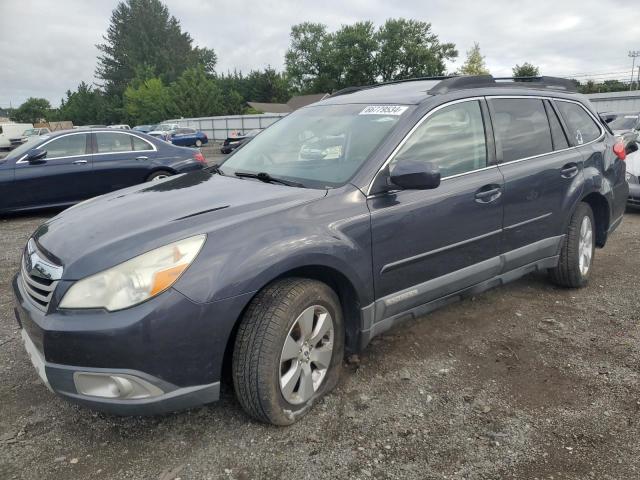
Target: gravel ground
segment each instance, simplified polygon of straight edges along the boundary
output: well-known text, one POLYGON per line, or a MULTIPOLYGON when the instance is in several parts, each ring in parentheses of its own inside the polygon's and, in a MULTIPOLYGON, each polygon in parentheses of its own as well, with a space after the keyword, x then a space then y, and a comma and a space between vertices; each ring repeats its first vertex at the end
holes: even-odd
POLYGON ((258 424, 245 417, 228 386, 224 389, 220 403, 186 412, 153 418, 121 418, 99 414, 68 404, 48 391, 40 382, 23 349, 13 315, 10 281, 28 236, 45 217, 23 216, 0 220, 2 251, 0 255, 0 478, 7 479, 240 479, 372 478, 383 479, 621 479, 640 478, 640 400, 639 369, 640 314, 637 291, 640 266, 640 214, 628 214, 605 250, 599 250, 589 286, 580 290, 557 289, 541 275, 531 275, 509 285, 434 312, 419 321, 411 321, 375 340, 359 358, 347 364, 341 385, 301 421, 292 427, 280 428, 258 424))

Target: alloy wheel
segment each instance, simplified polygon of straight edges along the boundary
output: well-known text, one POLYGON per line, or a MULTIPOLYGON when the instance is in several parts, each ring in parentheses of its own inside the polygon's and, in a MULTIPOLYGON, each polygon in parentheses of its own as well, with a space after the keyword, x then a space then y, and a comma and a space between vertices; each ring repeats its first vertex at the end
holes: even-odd
POLYGON ((334 339, 334 333, 333 320, 327 309, 319 305, 314 305, 305 309, 297 318, 290 329, 284 343, 280 359, 279 381, 281 392, 286 401, 292 404, 300 404, 308 401, 321 386, 329 369, 333 355, 334 339))
POLYGON ((591 221, 589 217, 585 216, 581 223, 579 235, 578 256, 579 254, 579 269, 582 276, 586 276, 589 270, 591 264, 593 252, 593 230, 591 221))

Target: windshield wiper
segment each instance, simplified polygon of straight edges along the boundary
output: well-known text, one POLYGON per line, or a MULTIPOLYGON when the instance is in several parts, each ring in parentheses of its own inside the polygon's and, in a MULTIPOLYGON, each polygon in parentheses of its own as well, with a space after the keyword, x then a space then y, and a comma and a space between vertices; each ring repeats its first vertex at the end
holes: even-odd
POLYGON ((212 172, 221 175, 225 175, 223 171, 221 169, 219 164, 215 163, 206 168, 212 172))
POLYGON ((288 186, 296 187, 305 188, 303 184, 286 180, 280 178, 274 177, 269 174, 265 172, 251 173, 253 172, 235 172, 235 176, 243 178, 253 178, 257 179, 266 183, 277 183, 288 186))

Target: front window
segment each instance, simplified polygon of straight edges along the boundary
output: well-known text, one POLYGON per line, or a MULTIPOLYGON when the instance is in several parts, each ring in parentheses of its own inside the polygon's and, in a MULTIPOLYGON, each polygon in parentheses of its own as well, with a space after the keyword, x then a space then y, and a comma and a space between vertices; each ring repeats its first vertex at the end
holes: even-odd
POLYGON ((487 166, 487 152, 483 119, 479 101, 467 101, 447 106, 436 112, 420 125, 402 146, 391 163, 407 161, 429 163, 438 167, 443 178, 480 169, 487 166))
POLYGON ((47 151, 47 158, 49 159, 63 157, 82 155, 86 154, 86 146, 87 134, 73 134, 71 135, 67 135, 54 139, 49 143, 41 147, 47 151))
POLYGON ((310 106, 296 111, 268 128, 247 143, 226 161, 222 165, 225 174, 232 175, 237 172, 266 173, 271 176, 291 180, 313 188, 326 188, 340 186, 348 181, 395 126, 402 115, 407 115, 412 106, 370 106, 358 104, 310 106))

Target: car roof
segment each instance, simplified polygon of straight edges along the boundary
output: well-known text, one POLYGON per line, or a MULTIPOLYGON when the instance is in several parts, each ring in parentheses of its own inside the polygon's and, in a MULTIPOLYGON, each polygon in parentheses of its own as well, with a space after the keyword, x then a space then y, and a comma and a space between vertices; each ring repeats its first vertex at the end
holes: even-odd
POLYGON ((411 79, 361 87, 349 87, 334 93, 326 99, 313 105, 350 104, 393 104, 414 105, 422 103, 435 96, 458 92, 460 96, 464 96, 467 91, 469 96, 476 95, 501 95, 510 94, 539 95, 563 98, 574 98, 578 96, 575 85, 571 80, 553 77, 537 77, 495 78, 490 75, 463 76, 411 79))

